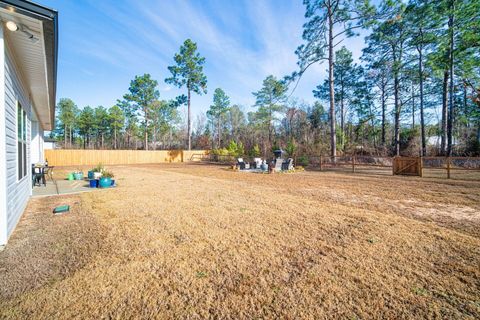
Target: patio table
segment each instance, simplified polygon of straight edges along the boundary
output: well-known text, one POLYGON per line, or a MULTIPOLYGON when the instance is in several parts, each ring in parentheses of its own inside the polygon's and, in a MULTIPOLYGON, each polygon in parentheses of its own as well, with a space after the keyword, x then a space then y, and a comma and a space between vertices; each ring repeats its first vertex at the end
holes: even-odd
POLYGON ((40 181, 45 187, 46 185, 46 176, 50 178, 51 181, 53 181, 53 170, 54 166, 42 165, 37 165, 33 164, 32 167, 32 173, 33 187, 38 182, 40 186, 40 181))

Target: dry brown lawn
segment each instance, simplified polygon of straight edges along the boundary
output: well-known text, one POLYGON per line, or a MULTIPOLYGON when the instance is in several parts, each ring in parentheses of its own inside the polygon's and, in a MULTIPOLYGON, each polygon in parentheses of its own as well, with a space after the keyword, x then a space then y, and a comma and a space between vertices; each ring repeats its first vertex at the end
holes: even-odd
MULTIPOLYGON (((261 318, 308 319, 336 318, 355 319, 480 319, 480 182, 319 172, 268 175, 233 172, 219 166, 195 165, 112 166, 118 181, 118 188, 75 195, 32 199, 6 249, 0 253, 0 318, 70 319, 75 318, 153 318, 198 319, 211 318, 244 319, 261 318), (59 216, 51 215, 52 207, 63 203, 72 205, 71 213, 59 216)), ((57 171, 57 177, 67 171, 57 171)))

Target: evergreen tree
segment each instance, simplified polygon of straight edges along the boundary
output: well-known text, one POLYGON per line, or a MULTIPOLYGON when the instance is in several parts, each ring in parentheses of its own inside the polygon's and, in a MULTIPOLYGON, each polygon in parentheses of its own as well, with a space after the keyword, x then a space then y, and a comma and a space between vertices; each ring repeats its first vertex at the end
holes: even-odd
POLYGON ((230 107, 227 116, 227 127, 230 133, 230 138, 236 141, 240 140, 242 135, 244 132, 246 125, 246 118, 244 113, 239 105, 235 104, 230 107))
POLYGON ((72 134, 76 120, 78 110, 75 104, 71 99, 67 98, 61 98, 57 105, 58 115, 58 120, 60 121, 62 134, 64 139, 64 146, 65 148, 69 145, 70 149, 72 146, 72 134), (67 145, 67 141, 70 143, 67 145))
POLYGON ((98 107, 94 109, 94 129, 96 132, 97 138, 97 145, 102 149, 104 148, 105 138, 105 134, 110 130, 109 125, 110 127, 110 121, 108 111, 102 106, 98 106, 98 107), (98 141, 99 138, 100 141, 98 141))
POLYGON ((109 109, 108 117, 109 119, 109 126, 113 132, 113 148, 116 149, 118 148, 118 133, 120 132, 124 125, 125 118, 124 114, 122 110, 118 105, 115 105, 109 109))
MULTIPOLYGON (((335 52, 334 86, 335 100, 339 107, 338 113, 340 114, 340 132, 336 134, 340 139, 340 144, 344 149, 346 145, 345 138, 345 119, 347 110, 350 103, 354 96, 353 93, 359 80, 359 67, 353 63, 352 53, 343 45, 342 48, 335 52)), ((329 81, 325 80, 324 84, 317 86, 316 90, 313 90, 314 96, 324 101, 330 101, 329 81)))
MULTIPOLYGON (((437 19, 432 6, 425 0, 411 0, 405 11, 406 19, 406 27, 409 33, 409 39, 408 44, 415 49, 417 56, 417 62, 418 74, 417 76, 419 88, 419 98, 421 137, 421 156, 426 156, 427 151, 426 144, 424 105, 424 87, 425 73, 424 68, 426 51, 434 43, 435 39, 434 30, 439 27, 438 19, 437 19)), ((415 97, 413 94, 412 99, 415 97)))
POLYGON ((207 79, 203 72, 203 66, 205 63, 205 58, 200 56, 200 55, 197 51, 197 44, 188 38, 180 48, 179 53, 175 54, 174 59, 176 64, 168 67, 168 68, 172 75, 171 77, 165 79, 166 83, 172 84, 180 88, 186 87, 187 91, 187 106, 188 110, 187 121, 188 150, 191 150, 191 92, 202 94, 207 92, 207 79))
POLYGON ((156 88, 159 82, 151 78, 150 74, 145 74, 141 76, 135 76, 135 79, 131 81, 129 89, 129 94, 124 95, 125 101, 131 103, 135 112, 140 112, 143 119, 144 143, 144 149, 148 151, 148 128, 150 117, 150 110, 153 102, 159 98, 159 92, 156 88))
POLYGON ((401 97, 401 79, 404 67, 404 54, 408 33, 407 35, 405 24, 403 17, 405 6, 401 1, 387 1, 382 11, 389 13, 385 20, 379 22, 375 27, 371 35, 367 39, 368 47, 363 51, 369 54, 374 54, 388 57, 387 59, 391 61, 391 71, 393 78, 394 114, 394 155, 400 155, 400 118, 402 110, 401 97))
POLYGON ((90 146, 91 141, 91 137, 94 133, 95 123, 95 118, 94 109, 89 106, 85 106, 81 111, 79 115, 78 122, 78 126, 80 134, 83 135, 83 148, 85 149, 90 146))
POLYGON ((207 115, 217 127, 217 148, 220 148, 221 141, 222 123, 229 109, 230 103, 230 99, 226 94, 221 88, 217 88, 214 92, 213 101, 213 105, 211 105, 209 110, 207 111, 207 115))
POLYGON ((263 80, 263 87, 258 91, 253 93, 256 99, 255 105, 258 109, 255 116, 256 119, 267 132, 269 146, 271 146, 273 141, 272 136, 273 136, 274 122, 277 118, 277 114, 285 109, 286 93, 287 88, 286 88, 285 84, 278 80, 274 76, 270 75, 263 80))
POLYGON ((303 38, 307 43, 300 46, 296 52, 299 58, 300 71, 292 76, 294 77, 303 74, 310 65, 326 60, 328 61, 328 70, 329 74, 328 81, 329 86, 330 126, 330 134, 331 156, 336 157, 336 135, 334 73, 334 51, 336 46, 346 37, 351 37, 355 35, 354 30, 368 25, 375 13, 374 7, 370 5, 369 0, 303 0, 306 7, 305 17, 309 20, 304 25, 303 38))

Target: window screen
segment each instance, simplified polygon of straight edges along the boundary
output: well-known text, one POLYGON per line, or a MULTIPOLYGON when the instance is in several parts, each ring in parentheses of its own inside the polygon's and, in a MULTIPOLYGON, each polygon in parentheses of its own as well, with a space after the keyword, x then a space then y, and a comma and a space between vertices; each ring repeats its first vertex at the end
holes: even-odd
POLYGON ((27 175, 27 119, 25 110, 24 110, 19 102, 17 105, 17 150, 18 172, 18 179, 21 179, 27 175))

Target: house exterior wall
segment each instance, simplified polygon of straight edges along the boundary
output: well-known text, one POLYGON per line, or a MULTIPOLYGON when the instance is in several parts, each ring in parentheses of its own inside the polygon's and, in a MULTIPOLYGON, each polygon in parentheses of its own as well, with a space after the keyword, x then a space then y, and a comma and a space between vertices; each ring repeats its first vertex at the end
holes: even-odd
MULTIPOLYGON (((44 145, 43 151, 44 150, 52 150, 56 148, 56 146, 55 142, 51 142, 47 141, 43 143, 44 145)), ((47 158, 46 160, 48 160, 47 158)), ((44 156, 45 158, 45 155, 44 156)))
POLYGON ((44 140, 43 136, 44 132, 39 122, 32 119, 31 124, 31 163, 35 164, 36 163, 40 163, 44 162, 44 154, 43 150, 44 146, 44 140))
MULTIPOLYGON (((4 106, 5 104, 5 68, 0 68, 0 246, 6 244, 8 238, 7 227, 7 183, 6 160, 6 111, 4 106)), ((0 66, 5 65, 5 56, 4 54, 5 50, 2 24, 0 24, 0 66)))
POLYGON ((5 127, 4 139, 5 143, 5 158, 6 206, 7 239, 13 231, 27 205, 28 200, 31 193, 32 183, 30 166, 31 160, 30 147, 31 149, 31 120, 33 110, 19 72, 12 55, 8 48, 8 42, 4 42, 4 49, 1 53, 4 58, 4 107, 5 113, 2 126, 5 127), (26 129, 26 153, 27 173, 23 178, 19 179, 18 174, 17 118, 17 104, 20 103, 27 114, 26 129))

